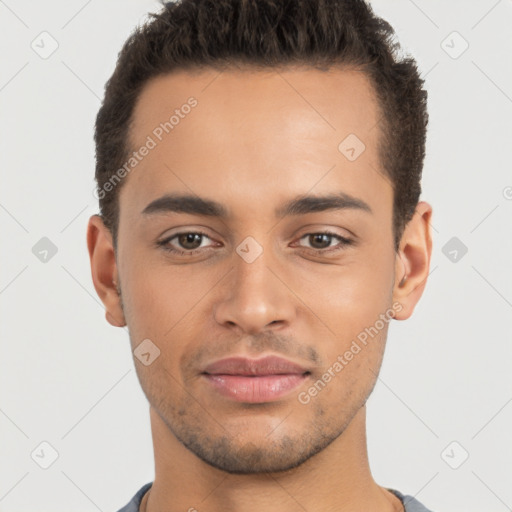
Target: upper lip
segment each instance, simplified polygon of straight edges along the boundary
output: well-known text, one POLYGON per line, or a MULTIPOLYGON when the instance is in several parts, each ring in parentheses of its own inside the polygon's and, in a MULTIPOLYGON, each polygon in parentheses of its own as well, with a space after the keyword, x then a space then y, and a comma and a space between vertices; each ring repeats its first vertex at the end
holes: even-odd
POLYGON ((290 374, 301 374, 308 373, 307 369, 298 364, 277 356, 266 356, 258 359, 254 359, 243 357, 231 357, 215 361, 205 367, 203 373, 214 375, 237 375, 246 376, 290 374))

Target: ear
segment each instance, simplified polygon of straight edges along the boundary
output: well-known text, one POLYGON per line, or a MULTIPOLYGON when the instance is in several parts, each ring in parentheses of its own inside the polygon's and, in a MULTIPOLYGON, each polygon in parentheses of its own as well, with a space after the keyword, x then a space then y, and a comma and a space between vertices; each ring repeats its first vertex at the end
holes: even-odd
POLYGON ((402 310, 394 315, 397 320, 404 320, 410 317, 424 290, 429 273, 432 248, 432 241, 430 221, 432 214, 432 206, 421 200, 417 205, 414 215, 405 228, 400 243, 399 249, 396 255, 395 274, 395 282, 393 290, 393 302, 398 301, 402 306, 402 310))
POLYGON ((87 243, 89 254, 93 284, 99 297, 105 306, 106 310, 105 315, 107 321, 112 325, 118 327, 122 327, 126 325, 120 297, 117 287, 115 283, 119 284, 118 273, 111 233, 109 229, 104 225, 102 218, 98 215, 94 215, 90 217, 87 230, 87 243))

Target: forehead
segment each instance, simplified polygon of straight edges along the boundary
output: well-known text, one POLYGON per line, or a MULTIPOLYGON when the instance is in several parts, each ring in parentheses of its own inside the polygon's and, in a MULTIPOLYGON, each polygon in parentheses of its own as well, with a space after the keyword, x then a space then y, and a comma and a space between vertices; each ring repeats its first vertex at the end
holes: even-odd
POLYGON ((252 198, 280 201, 291 195, 305 193, 314 188, 314 192, 325 192, 334 187, 353 194, 363 191, 369 201, 385 187, 391 188, 381 174, 378 155, 379 115, 375 94, 367 77, 361 72, 345 69, 318 70, 311 68, 290 68, 278 70, 220 70, 208 69, 175 72, 152 79, 142 90, 133 113, 130 140, 132 150, 138 152, 143 146, 151 146, 126 178, 127 182, 121 191, 121 210, 124 198, 140 212, 149 201, 166 192, 179 191, 211 197, 247 208, 252 198))
MULTIPOLYGON (((197 131, 205 121, 213 121, 214 125, 202 126, 210 136, 213 128, 217 131, 228 133, 242 128, 253 135, 266 135, 288 139, 293 129, 293 135, 308 138, 313 128, 338 137, 349 130, 362 136, 378 122, 378 115, 375 94, 368 78, 361 72, 348 69, 332 69, 323 72, 312 68, 289 68, 278 70, 217 70, 208 68, 187 71, 182 70, 154 78, 147 83, 139 96, 132 119, 132 142, 137 142, 138 137, 152 132, 155 127, 167 120, 192 97, 196 99, 198 104, 193 110, 192 121, 188 122, 197 131), (200 118, 201 123, 194 123, 193 117, 200 118)), ((179 138, 179 130, 173 130, 173 135, 179 138)))

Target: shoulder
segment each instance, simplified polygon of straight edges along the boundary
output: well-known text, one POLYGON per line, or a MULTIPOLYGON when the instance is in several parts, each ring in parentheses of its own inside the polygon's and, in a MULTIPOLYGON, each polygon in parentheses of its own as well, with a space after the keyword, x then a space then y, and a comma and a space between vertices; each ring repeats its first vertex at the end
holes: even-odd
POLYGON ((404 506, 405 512, 434 512, 428 509, 414 497, 409 495, 405 495, 398 491, 393 489, 387 489, 391 492, 397 496, 402 502, 404 506))
POLYGON ((152 485, 153 482, 149 482, 140 488, 127 505, 126 505, 117 512, 138 512, 142 498, 152 485))

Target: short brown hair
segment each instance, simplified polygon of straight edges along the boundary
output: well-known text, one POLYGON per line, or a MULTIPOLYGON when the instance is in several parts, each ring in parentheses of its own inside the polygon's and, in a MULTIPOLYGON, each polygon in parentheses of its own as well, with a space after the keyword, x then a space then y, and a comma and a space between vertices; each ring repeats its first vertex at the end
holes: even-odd
POLYGON ((163 9, 131 34, 119 54, 115 70, 105 87, 105 97, 97 116, 95 133, 96 153, 96 177, 101 217, 111 233, 116 248, 119 217, 119 193, 122 183, 112 187, 105 187, 130 154, 129 133, 134 107, 144 85, 152 78, 180 69, 209 67, 216 69, 236 68, 239 64, 259 68, 276 68, 288 65, 304 65, 323 70, 342 65, 362 70, 369 78, 375 90, 381 112, 379 151, 382 169, 394 189, 393 220, 394 246, 397 251, 405 225, 412 217, 421 193, 420 183, 425 150, 426 130, 428 122, 427 96, 414 59, 409 56, 399 57, 400 49, 390 24, 375 15, 369 5, 363 0, 183 0, 164 4, 163 9))

